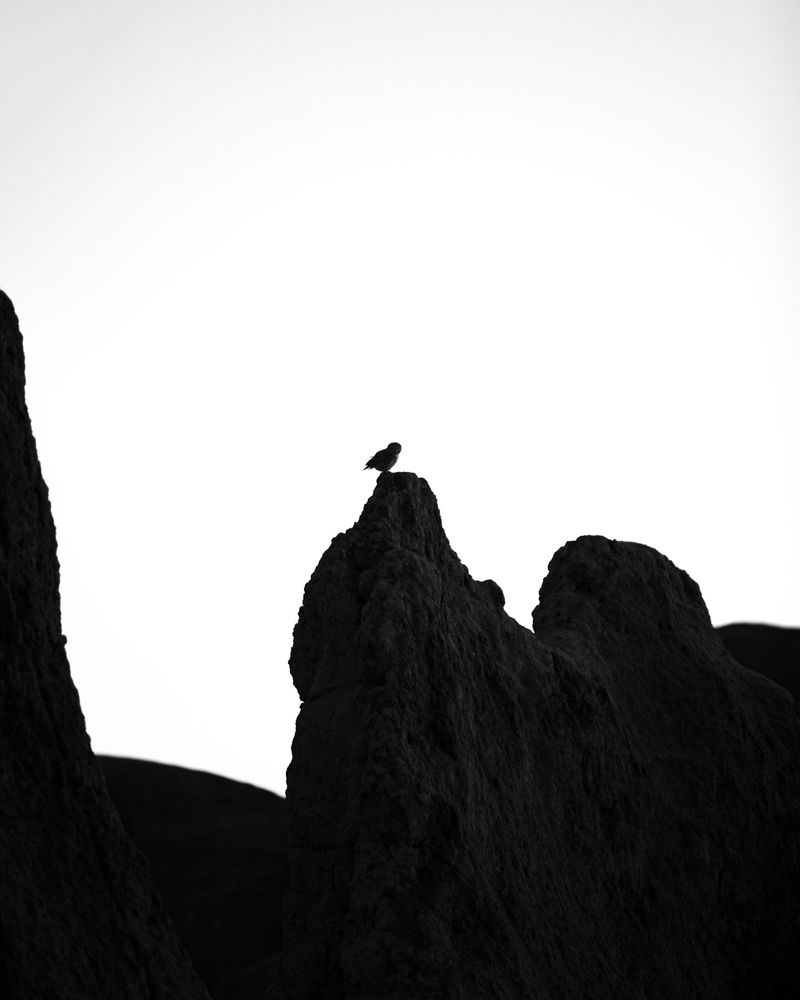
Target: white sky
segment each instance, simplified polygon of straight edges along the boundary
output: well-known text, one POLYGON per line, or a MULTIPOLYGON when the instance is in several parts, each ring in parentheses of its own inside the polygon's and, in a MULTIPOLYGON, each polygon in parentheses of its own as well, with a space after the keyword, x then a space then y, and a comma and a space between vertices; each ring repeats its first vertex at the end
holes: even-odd
POLYGON ((0 5, 0 284, 15 303, 25 337, 29 404, 58 530, 64 631, 94 750, 201 767, 283 792, 297 703, 286 663, 303 587, 330 538, 356 520, 375 480, 363 461, 392 439, 405 446, 398 467, 425 476, 438 496, 449 540, 476 578, 492 577, 505 589, 508 611, 527 626, 548 561, 562 542, 588 532, 657 546, 698 581, 716 624, 741 619, 800 625, 797 435, 800 422, 799 6, 791 0, 388 2, 28 0, 0 5))

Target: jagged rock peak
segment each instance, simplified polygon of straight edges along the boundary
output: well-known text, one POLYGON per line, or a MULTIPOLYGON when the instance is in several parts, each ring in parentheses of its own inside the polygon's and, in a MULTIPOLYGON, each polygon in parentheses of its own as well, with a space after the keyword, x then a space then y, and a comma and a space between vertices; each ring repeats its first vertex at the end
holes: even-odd
POLYGON ((490 588, 475 583, 447 544, 433 493, 411 474, 385 474, 355 526, 333 540, 306 587, 291 658, 292 675, 303 699, 288 777, 290 860, 280 990, 284 1000, 359 998, 402 1000, 637 999, 774 1000, 800 994, 800 860, 796 831, 800 822, 800 724, 790 695, 739 666, 720 645, 695 582, 652 548, 588 536, 566 545, 554 558, 534 616, 535 635, 506 616, 490 588))
MULTIPOLYGON (((323 642, 335 642, 338 635, 367 635, 390 648, 394 633, 387 626, 392 617, 383 606, 384 597, 403 602, 396 610, 399 615, 422 612, 426 618, 438 605, 446 583, 475 604, 492 608, 491 619, 502 604, 502 591, 497 587, 474 582, 451 548, 444 531, 436 498, 425 480, 412 473, 382 473, 357 523, 348 531, 335 537, 310 580, 295 632, 290 664, 296 687, 302 699, 315 695, 328 683, 325 665, 336 661, 322 656, 319 631, 323 631, 323 642), (396 586, 404 582, 412 591, 411 599, 400 598, 396 586), (314 597, 322 592, 331 603, 321 608, 314 597)), ((379 650, 369 659, 375 669, 379 669, 379 650)))
POLYGON ((356 550, 357 558, 368 565, 381 557, 386 548, 404 549, 414 552, 427 559, 447 561, 452 554, 443 527, 437 501, 426 480, 408 472, 384 472, 379 476, 374 490, 353 530, 358 529, 359 538, 356 550))
POLYGON ((92 754, 77 694, 70 675, 61 627, 55 531, 25 403, 22 340, 16 316, 9 298, 0 292, 0 759, 2 763, 0 861, 3 883, 0 899, 0 995, 6 1000, 114 998, 118 1000, 209 1000, 162 909, 143 859, 130 842, 109 799, 102 773, 92 754))

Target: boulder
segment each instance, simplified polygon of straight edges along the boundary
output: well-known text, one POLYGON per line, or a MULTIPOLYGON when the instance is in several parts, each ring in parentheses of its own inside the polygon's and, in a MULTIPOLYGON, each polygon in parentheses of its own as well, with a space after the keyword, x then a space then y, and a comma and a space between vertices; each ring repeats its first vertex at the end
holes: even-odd
POLYGON ((24 398, 25 375, 21 332, 10 300, 0 292, 0 817, 0 873, 0 996, 8 1000, 206 1000, 209 996, 196 976, 155 891, 144 859, 131 843, 108 796, 102 772, 93 755, 67 659, 60 618, 59 575, 54 526, 24 398))
POLYGON ((697 584, 657 551, 643 545, 585 536, 565 545, 552 559, 534 616, 535 634, 508 617, 492 590, 474 581, 448 544, 433 492, 412 473, 383 473, 356 526, 334 538, 306 587, 289 666, 302 701, 288 776, 290 843, 280 993, 284 1000, 481 1000, 606 1000, 786 999, 800 995, 800 726, 791 695, 762 676, 742 668, 728 653, 712 627, 697 584))

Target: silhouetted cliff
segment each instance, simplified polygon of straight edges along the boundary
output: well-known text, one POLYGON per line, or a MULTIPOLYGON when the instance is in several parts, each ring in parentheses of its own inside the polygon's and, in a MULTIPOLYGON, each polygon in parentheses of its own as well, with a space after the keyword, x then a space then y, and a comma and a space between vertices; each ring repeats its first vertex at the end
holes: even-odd
POLYGON ((0 822, 0 996, 5 1000, 170 1000, 207 998, 160 905, 142 856, 133 848, 108 797, 103 775, 91 752, 77 694, 71 679, 60 624, 59 577, 54 527, 24 398, 24 363, 21 337, 11 302, 0 291, 0 822))
POLYGON ((285 902, 284 950, 279 994, 287 1000, 351 998, 441 1000, 587 1000, 712 1000, 789 998, 800 995, 800 753, 800 727, 792 697, 766 679, 743 669, 728 655, 712 627, 697 584, 660 554, 642 545, 585 536, 563 547, 552 560, 534 616, 535 636, 505 615, 490 589, 476 584, 450 548, 428 483, 409 473, 384 473, 356 526, 335 538, 306 587, 290 663, 302 703, 288 776, 290 883, 285 902))

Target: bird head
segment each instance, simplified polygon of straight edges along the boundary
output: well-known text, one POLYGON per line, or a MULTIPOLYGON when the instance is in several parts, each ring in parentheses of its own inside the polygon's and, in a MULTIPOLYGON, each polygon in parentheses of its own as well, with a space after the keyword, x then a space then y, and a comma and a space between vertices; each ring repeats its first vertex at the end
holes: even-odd
POLYGON ((401 450, 401 444, 394 442, 387 445, 387 451, 388 451, 394 454, 399 454, 401 450))

